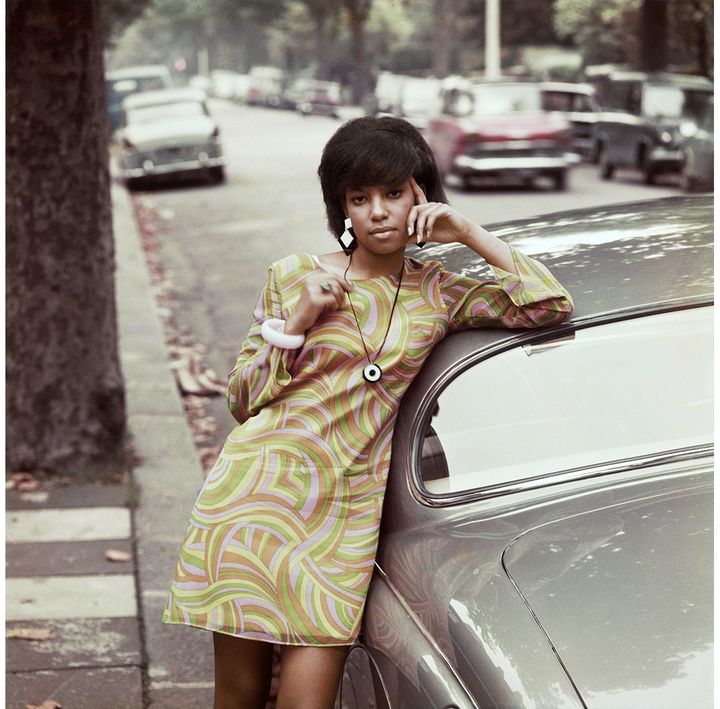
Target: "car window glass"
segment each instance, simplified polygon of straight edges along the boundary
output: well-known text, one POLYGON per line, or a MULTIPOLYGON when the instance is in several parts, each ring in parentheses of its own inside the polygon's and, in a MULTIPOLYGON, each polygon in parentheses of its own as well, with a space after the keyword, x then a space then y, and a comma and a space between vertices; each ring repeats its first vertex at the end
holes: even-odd
POLYGON ((643 95, 642 108, 643 114, 650 116, 680 117, 682 115, 685 98, 682 89, 676 86, 646 85, 643 95))
POLYGON ((608 108, 616 109, 625 111, 629 110, 629 98, 631 87, 630 82, 624 81, 613 81, 608 85, 606 94, 604 98, 604 105, 608 108))
POLYGON ((555 91, 544 91, 542 95, 542 104, 543 110, 550 111, 568 111, 575 110, 573 107, 573 101, 574 95, 570 93, 555 91))
POLYGON ((712 308, 699 308, 627 320, 581 329, 569 340, 516 348, 481 361, 455 378, 438 396, 436 408, 423 436, 419 478, 430 493, 443 494, 513 482, 583 466, 596 465, 712 441, 713 427, 712 338, 712 308))
POLYGON ((208 115, 203 103, 194 101, 185 101, 187 102, 170 103, 141 107, 128 111, 128 123, 132 125, 137 124, 189 116, 208 115))
POLYGON ((473 112, 478 115, 497 114, 519 111, 541 110, 542 106, 541 92, 537 86, 489 86, 476 86, 473 92, 473 112))

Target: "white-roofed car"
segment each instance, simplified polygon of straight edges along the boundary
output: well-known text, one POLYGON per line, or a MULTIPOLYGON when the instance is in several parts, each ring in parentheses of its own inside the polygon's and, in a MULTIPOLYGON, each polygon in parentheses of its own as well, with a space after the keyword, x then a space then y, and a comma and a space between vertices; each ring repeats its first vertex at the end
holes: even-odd
POLYGON ((205 175, 214 182, 222 182, 225 176, 224 172, 225 160, 221 143, 219 127, 210 114, 202 91, 187 88, 147 92, 128 97, 123 104, 128 124, 114 135, 119 148, 118 159, 121 172, 129 188, 135 188, 148 180, 193 175, 205 175))

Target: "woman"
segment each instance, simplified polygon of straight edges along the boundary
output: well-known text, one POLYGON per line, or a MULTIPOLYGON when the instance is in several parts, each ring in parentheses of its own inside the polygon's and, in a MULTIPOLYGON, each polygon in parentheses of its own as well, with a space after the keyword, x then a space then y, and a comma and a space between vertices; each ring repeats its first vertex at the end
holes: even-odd
POLYGON ((364 117, 343 125, 325 146, 319 170, 329 226, 343 249, 317 257, 301 251, 271 263, 250 331, 229 378, 228 403, 239 424, 229 436, 196 501, 163 620, 214 630, 215 707, 264 707, 269 689, 273 642, 283 646, 277 707, 332 707, 348 649, 358 635, 377 546, 382 505, 389 466, 393 426, 401 397, 435 344, 451 330, 478 327, 536 327, 559 323, 573 311, 570 296, 541 264, 515 250, 448 206, 430 147, 410 124, 400 119, 364 117), (484 282, 446 271, 439 261, 424 262, 404 255, 408 243, 463 243, 490 263, 496 280, 484 282))

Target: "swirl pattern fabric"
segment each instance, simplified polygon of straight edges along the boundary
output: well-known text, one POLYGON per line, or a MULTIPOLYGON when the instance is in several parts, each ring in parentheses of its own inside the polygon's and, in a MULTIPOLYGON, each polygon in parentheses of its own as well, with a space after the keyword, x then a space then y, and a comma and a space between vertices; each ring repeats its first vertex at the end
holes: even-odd
MULTIPOLYGON (((253 323, 228 380, 228 407, 238 423, 227 439, 196 500, 162 621, 186 624, 237 636, 295 645, 351 645, 357 637, 374 562, 390 457, 393 426, 401 398, 435 343, 453 329, 494 326, 533 327, 559 323, 572 311, 572 298, 541 264, 515 250, 513 256, 519 276, 494 268, 495 281, 483 282, 444 270, 440 261, 422 262, 406 256, 402 286, 385 345, 375 360, 384 371, 381 381, 369 384, 361 374, 367 360, 350 304, 324 314, 306 334, 304 345, 296 350, 277 348, 263 340, 259 329, 267 317, 287 318, 299 299, 305 276, 319 265, 309 253, 294 254, 269 265, 267 281, 255 308, 253 323)), ((375 354, 383 339, 398 282, 396 273, 357 281, 351 296, 370 354, 375 354)))

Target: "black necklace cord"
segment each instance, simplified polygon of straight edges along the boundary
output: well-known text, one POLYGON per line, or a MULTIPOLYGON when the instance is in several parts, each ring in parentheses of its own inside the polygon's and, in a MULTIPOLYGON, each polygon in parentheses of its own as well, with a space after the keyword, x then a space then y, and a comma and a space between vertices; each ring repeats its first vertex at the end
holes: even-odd
MULTIPOLYGON (((368 361, 373 365, 383 348, 388 335, 392 320, 393 315, 401 287, 405 261, 404 256, 399 275, 399 280, 388 323, 385 335, 381 345, 374 359, 371 358, 364 339, 359 321, 356 314, 352 300, 348 292, 348 298, 356 322, 363 346, 365 350, 368 361)), ((348 283, 346 276, 352 261, 352 251, 350 254, 349 261, 344 273, 344 280, 348 283)))

